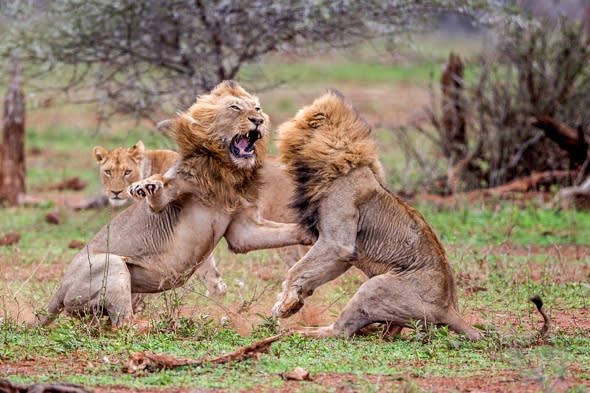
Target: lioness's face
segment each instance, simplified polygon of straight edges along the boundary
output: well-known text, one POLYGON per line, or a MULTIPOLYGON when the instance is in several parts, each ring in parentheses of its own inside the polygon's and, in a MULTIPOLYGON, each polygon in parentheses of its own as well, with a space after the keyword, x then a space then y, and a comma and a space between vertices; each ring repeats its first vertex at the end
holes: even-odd
POLYGON ((100 146, 94 147, 94 155, 99 165, 100 179, 104 190, 108 197, 109 203, 113 206, 122 206, 128 201, 129 197, 126 190, 130 184, 141 179, 141 161, 143 157, 143 144, 142 141, 130 148, 125 148, 121 147, 108 151, 100 146))

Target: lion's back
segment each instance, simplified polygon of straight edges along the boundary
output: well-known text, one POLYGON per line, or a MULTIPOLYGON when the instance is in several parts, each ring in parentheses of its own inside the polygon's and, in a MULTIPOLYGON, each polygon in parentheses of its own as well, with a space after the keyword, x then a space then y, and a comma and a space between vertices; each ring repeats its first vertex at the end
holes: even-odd
POLYGON ((382 188, 374 192, 364 203, 359 206, 359 228, 356 245, 360 259, 371 262, 369 268, 379 275, 388 271, 410 271, 423 268, 438 269, 446 269, 446 254, 438 238, 432 229, 419 212, 388 191, 382 188))

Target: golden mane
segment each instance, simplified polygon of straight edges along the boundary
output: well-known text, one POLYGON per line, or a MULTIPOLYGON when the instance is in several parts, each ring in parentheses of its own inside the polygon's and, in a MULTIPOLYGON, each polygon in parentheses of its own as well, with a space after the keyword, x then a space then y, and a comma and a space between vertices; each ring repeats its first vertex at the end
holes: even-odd
POLYGON ((237 99, 252 105, 258 105, 258 99, 250 94, 235 81, 223 81, 207 95, 199 96, 197 100, 186 112, 180 113, 171 126, 172 135, 176 142, 182 157, 177 167, 177 175, 195 185, 194 195, 206 205, 232 210, 239 206, 243 198, 250 202, 256 201, 260 184, 258 170, 262 165, 267 150, 269 121, 266 114, 259 112, 265 119, 265 130, 262 134, 262 138, 256 142, 256 153, 255 164, 248 168, 239 168, 232 160, 229 153, 229 144, 232 137, 239 133, 247 133, 248 113, 244 112, 238 122, 227 119, 224 115, 227 101, 237 99))

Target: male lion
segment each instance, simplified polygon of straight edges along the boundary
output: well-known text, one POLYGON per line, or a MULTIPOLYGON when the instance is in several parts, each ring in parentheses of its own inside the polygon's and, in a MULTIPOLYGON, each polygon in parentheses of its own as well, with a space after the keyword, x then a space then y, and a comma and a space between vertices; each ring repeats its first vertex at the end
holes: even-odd
MULTIPOLYGON (((172 168, 181 157, 176 151, 161 149, 145 149, 144 143, 140 140, 130 148, 124 147, 118 147, 109 151, 101 146, 94 146, 93 155, 99 167, 99 177, 109 204, 116 207, 126 204, 130 198, 126 188, 135 182, 155 174, 162 174, 172 168)), ((215 295, 224 295, 227 288, 216 265, 215 259, 212 254, 198 269, 197 273, 205 279, 208 293, 215 295)), ((134 304, 143 298, 134 299, 134 304)))
POLYGON ((130 195, 143 200, 128 207, 103 228, 73 260, 66 270, 59 288, 47 307, 47 313, 39 318, 40 324, 47 324, 63 310, 72 315, 94 314, 99 315, 106 313, 114 326, 127 325, 132 319, 131 295, 135 293, 157 293, 183 285, 201 263, 209 256, 223 236, 233 252, 245 252, 256 249, 271 248, 309 242, 309 237, 294 224, 283 224, 257 219, 256 202, 259 184, 259 169, 266 151, 268 136, 268 117, 261 109, 258 99, 250 94, 234 81, 225 81, 216 86, 209 94, 202 96, 186 111, 173 120, 174 137, 182 157, 173 170, 164 175, 157 174, 132 184, 129 188, 130 195))
POLYGON ((279 151, 290 175, 296 183, 295 199, 292 205, 298 210, 299 225, 318 239, 308 253, 289 270, 278 301, 273 308, 274 315, 285 318, 298 311, 317 287, 337 277, 354 265, 370 277, 359 289, 332 325, 305 329, 304 333, 317 337, 341 335, 349 336, 371 323, 386 323, 391 327, 390 332, 397 333, 412 320, 438 325, 447 325, 454 331, 476 340, 483 336, 465 322, 458 312, 455 283, 445 252, 435 233, 420 214, 386 189, 376 147, 369 127, 339 93, 329 92, 298 112, 294 118, 279 127, 279 151))

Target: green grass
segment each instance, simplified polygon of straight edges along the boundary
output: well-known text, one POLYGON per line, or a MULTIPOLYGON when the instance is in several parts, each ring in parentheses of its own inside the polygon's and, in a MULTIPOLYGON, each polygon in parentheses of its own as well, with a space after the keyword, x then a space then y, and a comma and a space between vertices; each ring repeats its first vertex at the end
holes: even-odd
POLYGON ((88 328, 78 324, 63 324, 48 330, 24 330, 12 327, 9 332, 6 326, 0 331, 4 349, 1 360, 34 359, 41 350, 45 359, 59 359, 72 353, 76 354, 75 362, 57 362, 55 368, 43 375, 27 376, 8 376, 11 381, 24 383, 61 381, 91 386, 104 385, 124 385, 137 388, 174 386, 240 389, 279 387, 283 385, 280 374, 302 366, 315 375, 326 373, 346 375, 363 391, 371 391, 369 386, 362 386, 363 378, 371 375, 384 377, 403 378, 409 375, 416 377, 458 377, 483 376, 489 372, 518 371, 524 374, 537 372, 530 364, 542 364, 545 379, 554 379, 568 376, 568 366, 576 365, 578 371, 587 376, 590 371, 590 338, 554 336, 550 346, 520 350, 498 350, 493 342, 471 343, 448 333, 446 329, 433 330, 427 337, 417 334, 393 341, 384 341, 376 335, 345 340, 337 339, 314 340, 290 335, 272 346, 270 353, 261 356, 258 361, 250 360, 235 364, 192 367, 187 366, 174 370, 164 370, 153 373, 141 372, 132 376, 120 371, 130 353, 138 351, 153 351, 183 357, 209 357, 251 342, 254 338, 243 338, 228 330, 217 328, 205 338, 197 325, 193 336, 165 333, 137 336, 127 332, 88 334, 88 328), (90 361, 92 369, 87 368, 90 361))
MULTIPOLYGON (((165 313, 166 300, 163 294, 152 298, 151 313, 146 314, 154 327, 150 334, 137 334, 133 331, 112 332, 103 327, 90 327, 79 321, 61 317, 55 325, 45 329, 26 329, 12 320, 9 312, 0 327, 0 365, 38 358, 41 352, 44 362, 55 362, 56 367, 42 367, 43 373, 31 375, 8 374, 9 381, 24 383, 59 381, 94 386, 124 385, 130 388, 171 387, 237 389, 285 389, 287 385, 280 375, 297 367, 304 367, 314 375, 337 375, 355 390, 366 392, 376 391, 374 377, 395 386, 426 378, 465 378, 516 373, 523 378, 539 377, 539 386, 576 375, 579 380, 588 382, 590 378, 590 338, 586 329, 554 330, 547 345, 519 350, 498 347, 498 341, 492 338, 481 343, 471 343, 445 329, 408 331, 400 340, 384 340, 377 334, 349 339, 315 340, 292 335, 274 344, 269 352, 258 359, 224 365, 209 365, 127 375, 121 369, 131 352, 151 351, 189 358, 214 357, 275 333, 277 325, 267 324, 260 318, 253 319, 255 327, 251 336, 240 336, 231 325, 220 324, 219 318, 206 314, 219 307, 200 295, 201 289, 194 280, 180 296, 176 307, 196 306, 200 313, 171 318, 173 312, 165 313)), ((571 264, 571 269, 580 269, 590 264, 590 255, 582 255, 576 260, 561 261, 557 256, 538 254, 527 256, 489 253, 483 248, 502 240, 491 234, 519 224, 523 226, 523 233, 510 239, 517 244, 542 246, 547 243, 546 227, 559 226, 555 231, 565 231, 579 223, 576 237, 557 239, 561 241, 583 239, 587 234, 588 215, 580 212, 560 212, 529 207, 522 210, 504 203, 500 208, 474 207, 457 212, 420 207, 450 250, 450 258, 457 276, 474 276, 468 283, 459 279, 460 305, 467 315, 479 315, 488 329, 497 330, 508 336, 521 336, 536 328, 540 322, 526 298, 535 293, 541 294, 553 314, 590 308, 590 287, 581 275, 578 280, 555 280, 554 272, 564 263, 571 264), (467 289, 472 286, 484 287, 484 291, 468 294, 467 289)), ((1 249, 6 261, 20 258, 19 264, 26 266, 29 260, 53 254, 54 263, 65 264, 75 251, 65 249, 66 240, 74 236, 89 238, 111 213, 84 212, 74 215, 58 227, 39 222, 44 209, 23 208, 9 210, 10 219, 0 226, 0 234, 8 229, 27 232, 19 246, 1 249)), ((251 274, 252 266, 258 265, 277 269, 276 256, 265 251, 244 255, 231 255, 222 243, 216 253, 231 291, 221 303, 235 313, 241 298, 248 298, 263 285, 251 274), (246 282, 239 295, 236 283, 245 278, 246 282)), ((336 315, 357 288, 360 280, 350 276, 315 300, 321 304, 331 304, 326 312, 336 315)), ((43 290, 34 276, 24 290, 38 304, 51 294, 56 282, 43 283, 43 290)), ((298 384, 300 391, 330 391, 322 383, 310 381, 298 384)), ((265 304, 271 301, 278 288, 278 283, 263 297, 265 304)), ((13 292, 0 288, 6 298, 0 304, 6 304, 13 292)))
MULTIPOLYGON (((333 64, 323 63, 315 64, 307 62, 302 58, 291 61, 263 63, 253 66, 246 66, 240 71, 239 79, 248 80, 260 79, 261 74, 270 81, 286 82, 288 86, 296 86, 315 85, 319 83, 326 86, 335 86, 352 82, 367 85, 399 84, 399 83, 425 85, 434 80, 440 80, 442 69, 445 61, 437 62, 426 61, 415 64, 390 64, 377 62, 371 63, 359 63, 351 60, 333 64)), ((468 66, 465 71, 465 78, 471 80, 475 78, 477 72, 476 68, 468 66)), ((293 109, 288 103, 283 105, 284 109, 293 109)))
POLYGON ((539 208, 533 205, 524 208, 513 204, 498 201, 497 204, 472 203, 466 202, 464 206, 458 209, 443 210, 435 211, 432 206, 424 205, 420 210, 427 220, 436 230, 443 242, 450 244, 464 244, 472 246, 488 244, 499 244, 509 241, 517 245, 535 244, 541 246, 547 246, 555 244, 587 244, 590 237, 590 214, 586 211, 567 210, 563 211, 549 208, 539 208))

